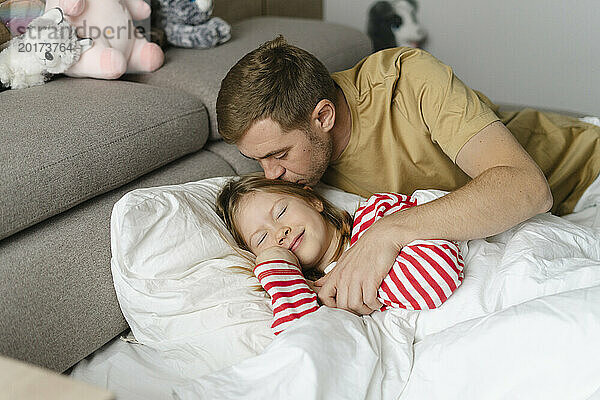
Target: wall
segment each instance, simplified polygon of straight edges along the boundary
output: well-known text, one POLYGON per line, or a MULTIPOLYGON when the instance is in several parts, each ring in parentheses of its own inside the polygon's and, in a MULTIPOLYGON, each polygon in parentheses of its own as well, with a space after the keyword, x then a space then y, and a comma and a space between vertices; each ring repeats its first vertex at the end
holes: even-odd
MULTIPOLYGON (((596 0, 563 1, 551 0, 511 0, 497 1, 463 0, 456 2, 444 2, 429 0, 420 0, 419 18, 429 33, 429 40, 424 47, 434 55, 453 67, 457 75, 470 86, 483 92, 496 102, 517 104, 582 112, 587 114, 600 115, 600 2, 596 0)), ((324 19, 356 27, 365 31, 367 10, 372 1, 363 0, 324 0, 324 19)))
POLYGON ((305 18, 322 19, 323 15, 323 4, 322 0, 220 0, 212 2, 214 3, 213 15, 220 17, 231 23, 256 16, 265 15, 270 15, 305 18))

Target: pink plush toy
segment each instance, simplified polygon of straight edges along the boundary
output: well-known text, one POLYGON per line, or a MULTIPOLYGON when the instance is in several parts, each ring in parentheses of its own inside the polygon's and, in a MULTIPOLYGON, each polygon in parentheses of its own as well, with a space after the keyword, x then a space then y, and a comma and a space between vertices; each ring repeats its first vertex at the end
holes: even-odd
POLYGON ((142 0, 46 0, 46 10, 56 7, 60 7, 70 22, 77 30, 77 35, 81 38, 91 38, 93 42, 93 47, 82 55, 79 61, 66 71, 66 75, 74 77, 88 77, 104 79, 117 79, 125 73, 151 72, 159 68, 164 63, 164 53, 158 45, 148 42, 140 33, 136 31, 132 20, 141 20, 149 17, 151 11, 150 6, 142 0))

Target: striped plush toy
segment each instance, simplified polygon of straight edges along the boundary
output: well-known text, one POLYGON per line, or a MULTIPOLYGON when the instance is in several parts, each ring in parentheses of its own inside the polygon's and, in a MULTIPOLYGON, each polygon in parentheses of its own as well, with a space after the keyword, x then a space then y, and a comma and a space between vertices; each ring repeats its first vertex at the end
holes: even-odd
MULTIPOLYGON (((381 308, 394 307, 415 310, 433 309, 440 306, 456 289, 462 281, 464 263, 457 244, 447 240, 418 240, 410 243, 401 250, 390 271, 383 281, 378 292, 378 299, 385 305, 381 308)), ((269 260, 256 265, 254 272, 263 287, 271 297, 274 317, 272 327, 274 334, 279 334, 288 327, 291 322, 318 309, 317 296, 308 286, 299 266, 286 260, 269 260)), ((409 196, 390 193, 380 193, 373 196, 361 204, 355 213, 350 246, 354 244, 375 221, 385 216, 417 205, 417 201, 409 196)), ((331 265, 325 272, 332 270, 331 265)))

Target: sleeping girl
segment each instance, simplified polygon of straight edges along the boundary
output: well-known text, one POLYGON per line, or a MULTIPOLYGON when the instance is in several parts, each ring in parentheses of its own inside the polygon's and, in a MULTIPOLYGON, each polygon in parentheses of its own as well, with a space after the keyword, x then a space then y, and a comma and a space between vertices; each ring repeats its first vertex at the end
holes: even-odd
MULTIPOLYGON (((276 335, 287 328, 291 322, 318 309, 317 294, 319 287, 312 282, 330 272, 343 251, 352 246, 369 227, 381 217, 417 205, 416 199, 405 195, 393 193, 378 193, 360 204, 353 218, 345 211, 337 208, 309 187, 280 180, 270 180, 253 174, 232 180, 225 185, 217 199, 217 211, 240 247, 256 255, 253 273, 271 298, 274 317, 271 327, 276 335)), ((378 299, 383 305, 382 310, 388 307, 396 307, 411 310, 433 309, 441 305, 462 282, 464 264, 457 244, 447 240, 417 240, 403 247, 378 291, 378 299)))

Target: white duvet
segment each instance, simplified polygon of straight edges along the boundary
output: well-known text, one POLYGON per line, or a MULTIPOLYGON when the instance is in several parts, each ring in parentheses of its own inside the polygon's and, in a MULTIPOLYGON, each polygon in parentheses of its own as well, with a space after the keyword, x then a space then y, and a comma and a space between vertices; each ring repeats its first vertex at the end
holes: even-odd
MULTIPOLYGON (((121 307, 137 339, 158 353, 165 364, 162 368, 177 377, 164 392, 177 399, 478 399, 600 399, 600 207, 591 205, 600 198, 600 188, 594 189, 587 208, 579 207, 578 213, 563 219, 545 213, 491 238, 462 243, 466 266, 463 283, 440 309, 416 312, 396 309, 359 317, 345 311, 324 307, 298 321, 275 339, 268 328, 271 316, 269 302, 264 294, 248 291, 249 285, 258 283, 228 270, 227 266, 244 262, 222 243, 219 221, 210 211, 222 179, 138 191, 126 195, 115 207, 112 220, 113 276, 121 307)), ((350 210, 357 198, 326 189, 324 193, 331 201, 350 210)))
POLYGON ((262 354, 237 365, 192 381, 175 390, 180 399, 366 399, 589 399, 600 395, 600 228, 585 227, 545 213, 489 240, 475 240, 468 243, 464 283, 440 309, 425 312, 389 311, 360 318, 343 311, 324 308, 301 320, 275 339, 262 354))

